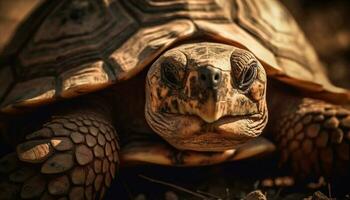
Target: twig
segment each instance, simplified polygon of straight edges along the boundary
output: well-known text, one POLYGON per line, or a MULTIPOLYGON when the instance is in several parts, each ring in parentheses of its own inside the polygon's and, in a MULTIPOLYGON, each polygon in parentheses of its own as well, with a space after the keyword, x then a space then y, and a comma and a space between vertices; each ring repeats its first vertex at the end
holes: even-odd
POLYGON ((206 192, 200 190, 196 190, 196 192, 202 194, 213 198, 217 200, 222 200, 222 198, 216 195, 206 192))
POLYGON ((226 198, 224 199, 229 200, 231 199, 230 190, 231 189, 227 188, 225 189, 226 193, 226 198))
POLYGON ((256 182, 255 180, 254 187, 255 190, 258 189, 259 185, 260 187, 260 180, 257 180, 256 182))
POLYGON ((139 178, 140 177, 149 181, 152 182, 160 184, 174 188, 180 191, 182 191, 197 197, 203 199, 208 199, 208 197, 198 193, 192 191, 188 189, 184 188, 180 186, 175 185, 171 183, 163 182, 165 181, 156 180, 146 176, 139 174, 139 178))

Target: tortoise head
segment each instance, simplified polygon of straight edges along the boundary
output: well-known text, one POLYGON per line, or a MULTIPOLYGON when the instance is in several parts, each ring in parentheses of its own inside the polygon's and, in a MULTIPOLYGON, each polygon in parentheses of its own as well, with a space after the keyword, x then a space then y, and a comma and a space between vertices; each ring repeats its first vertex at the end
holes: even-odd
POLYGON ((159 57, 150 68, 146 80, 146 99, 145 114, 147 122, 154 131, 175 147, 182 150, 211 151, 220 151, 235 148, 239 145, 261 134, 267 122, 266 93, 266 74, 263 67, 255 57, 248 51, 231 46, 215 43, 196 43, 182 45, 169 50, 159 57))

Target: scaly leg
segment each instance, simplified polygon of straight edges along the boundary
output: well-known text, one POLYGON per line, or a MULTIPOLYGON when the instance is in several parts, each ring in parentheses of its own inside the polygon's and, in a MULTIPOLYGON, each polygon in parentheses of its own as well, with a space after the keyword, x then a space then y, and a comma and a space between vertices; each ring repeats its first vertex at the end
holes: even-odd
POLYGON ((39 199, 57 199, 65 197, 69 199, 91 199, 102 198, 106 190, 110 185, 115 175, 119 162, 118 152, 119 148, 115 130, 111 124, 109 116, 99 110, 88 109, 78 110, 52 117, 51 121, 43 125, 41 129, 26 136, 26 141, 17 146, 17 151, 3 157, 0 162, 0 172, 2 175, 0 179, 0 199, 39 199))
POLYGON ((304 98, 296 106, 290 106, 281 119, 276 131, 274 131, 278 146, 281 153, 281 163, 286 164, 293 167, 295 173, 304 177, 309 176, 315 176, 324 175, 328 177, 335 175, 349 175, 349 169, 350 121, 350 110, 344 108, 344 107, 331 104, 314 99, 304 98))

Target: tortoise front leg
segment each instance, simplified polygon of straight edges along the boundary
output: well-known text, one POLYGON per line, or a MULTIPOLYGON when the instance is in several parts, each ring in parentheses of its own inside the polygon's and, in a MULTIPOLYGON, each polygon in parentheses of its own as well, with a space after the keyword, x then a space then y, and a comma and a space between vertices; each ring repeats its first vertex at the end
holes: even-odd
POLYGON ((274 132, 281 154, 281 163, 290 165, 298 175, 304 176, 316 176, 323 175, 327 176, 340 175, 349 175, 349 169, 350 121, 350 110, 343 107, 335 105, 314 99, 304 98, 297 104, 291 105, 283 115, 277 128, 274 132))
POLYGON ((102 198, 106 190, 110 185, 113 178, 115 177, 116 169, 119 163, 118 153, 119 149, 115 130, 112 125, 108 115, 99 110, 88 109, 76 110, 72 111, 52 117, 51 121, 43 125, 41 129, 26 136, 26 141, 17 146, 17 151, 6 156, 1 159, 0 168, 0 173, 2 174, 0 186, 0 199, 36 199, 40 198, 47 199, 57 199, 64 197, 71 199, 89 199, 102 198))

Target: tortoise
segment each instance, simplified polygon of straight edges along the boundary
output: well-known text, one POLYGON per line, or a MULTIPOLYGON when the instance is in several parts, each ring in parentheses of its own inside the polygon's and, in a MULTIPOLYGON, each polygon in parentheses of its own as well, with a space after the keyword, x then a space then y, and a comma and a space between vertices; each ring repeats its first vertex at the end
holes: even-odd
POLYGON ((336 173, 349 173, 350 112, 345 106, 350 100, 350 91, 335 86, 330 82, 324 69, 315 52, 290 14, 277 0, 205 0, 201 1, 173 0, 75 0, 71 1, 43 1, 29 4, 25 14, 13 21, 14 28, 6 29, 4 36, 11 38, 1 46, 0 91, 2 125, 4 133, 14 141, 17 135, 9 130, 22 120, 33 126, 25 130, 14 152, 4 156, 1 160, 1 198, 34 198, 67 197, 71 199, 86 199, 102 198, 114 178, 118 177, 116 168, 130 164, 149 163, 172 166, 202 166, 247 158, 277 151, 282 164, 291 164, 294 171, 306 175, 324 175, 336 173))

